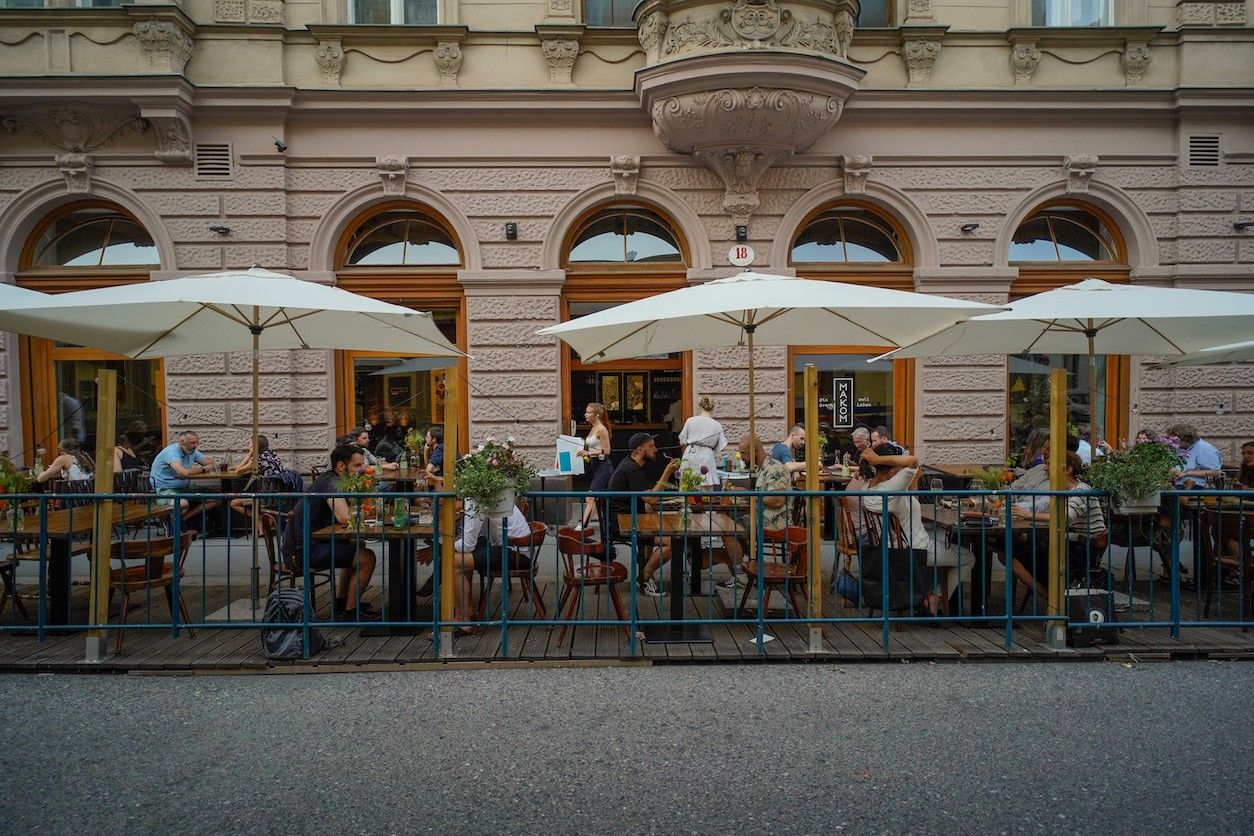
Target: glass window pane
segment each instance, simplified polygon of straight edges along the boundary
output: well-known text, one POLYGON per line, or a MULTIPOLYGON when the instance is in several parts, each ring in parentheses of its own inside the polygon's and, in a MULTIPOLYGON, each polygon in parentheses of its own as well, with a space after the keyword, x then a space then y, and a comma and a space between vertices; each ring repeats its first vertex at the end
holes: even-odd
POLYGON ((1057 261, 1057 256, 1047 222, 1044 217, 1035 217, 1022 224, 1015 232, 1009 251, 1010 262, 1057 261))
POLYGON ((625 241, 622 232, 622 217, 618 213, 610 216, 597 219, 587 225, 579 234, 569 256, 570 262, 623 262, 625 255, 625 241))
POLYGON ((887 27, 891 25, 891 5, 889 0, 863 0, 856 23, 859 28, 872 27, 887 27))
POLYGON ((1086 355, 1034 354, 1008 357, 1008 393, 1010 436, 1008 453, 1016 458, 1026 442, 1028 434, 1035 428, 1049 426, 1049 372, 1058 367, 1068 372, 1067 420, 1072 430, 1087 440, 1090 416, 1095 414, 1100 436, 1104 436, 1106 417, 1106 398, 1103 393, 1106 379, 1107 359, 1105 355, 1097 355, 1096 373, 1098 393, 1095 403, 1090 407, 1088 380, 1088 359, 1086 355))
POLYGON ((640 0, 585 0, 584 9, 584 21, 587 26, 610 27, 634 27, 632 16, 635 8, 640 0))
POLYGON ((358 24, 391 24, 391 7, 390 0, 352 0, 352 7, 353 13, 352 22, 358 24))
POLYGON ((843 222, 846 250, 846 259, 851 262, 866 262, 879 263, 900 261, 896 246, 886 230, 877 225, 853 218, 845 217, 843 222))
POLYGON ((1059 259, 1063 261, 1091 261, 1108 259, 1108 255, 1104 250, 1102 243, 1092 231, 1066 218, 1054 217, 1051 220, 1055 237, 1058 247, 1059 259))
MULTIPOLYGON (((137 456, 147 465, 160 449, 162 420, 159 401, 149 393, 157 391, 161 361, 151 360, 71 360, 53 362, 58 394, 56 439, 72 438, 80 442, 90 455, 94 455, 96 443, 96 375, 101 368, 113 369, 118 375, 118 381, 115 419, 117 432, 126 434, 137 456)), ((43 445, 51 452, 57 441, 43 445)))
POLYGON ((353 248, 347 260, 348 265, 396 265, 404 263, 405 251, 404 237, 406 223, 402 220, 378 225, 365 234, 353 248))
POLYGON ((79 210, 56 220, 45 230, 36 246, 35 267, 93 267, 101 265, 159 265, 159 256, 151 237, 143 227, 109 209, 94 208, 79 210))
POLYGON ((44 0, 0 0, 0 8, 42 8, 45 4, 44 0))
POLYGON ((683 260, 681 254, 670 232, 663 223, 650 217, 632 213, 626 217, 627 236, 626 249, 626 262, 675 262, 683 260))
POLYGON ((159 263, 159 257, 154 243, 144 228, 128 220, 118 219, 113 222, 109 235, 108 243, 101 260, 101 265, 138 265, 159 263))
POLYGON ((404 0, 404 23, 411 25, 435 25, 437 21, 437 6, 435 0, 404 0))
MULTIPOLYGON (((396 374, 378 375, 373 373, 402 364, 408 357, 353 356, 354 389, 353 422, 355 426, 371 425, 371 450, 384 439, 400 446, 410 429, 422 429, 442 422, 447 370, 402 371, 396 374)), ((453 343, 457 343, 457 311, 448 309, 430 311, 439 330, 453 343)), ((403 306, 419 309, 431 307, 417 299, 391 300, 403 306)))
POLYGON ((408 246, 406 250, 403 263, 413 265, 453 265, 460 264, 460 255, 447 234, 437 226, 424 220, 409 220, 407 236, 408 246))
POLYGON ((881 424, 888 427, 895 433, 900 431, 894 427, 894 408, 893 365, 891 361, 867 363, 875 354, 824 354, 794 355, 793 369, 794 377, 794 423, 804 423, 804 388, 802 384, 802 374, 806 364, 814 364, 818 370, 819 384, 819 432, 829 439, 825 457, 828 462, 834 461, 839 454, 847 452, 856 457, 858 453, 852 442, 851 428, 833 428, 834 405, 834 382, 836 378, 853 378, 854 410, 853 425, 871 428, 881 424))
POLYGON ((845 258, 838 218, 834 216, 825 216, 809 224, 798 236, 792 249, 792 262, 799 263, 844 262, 845 258))

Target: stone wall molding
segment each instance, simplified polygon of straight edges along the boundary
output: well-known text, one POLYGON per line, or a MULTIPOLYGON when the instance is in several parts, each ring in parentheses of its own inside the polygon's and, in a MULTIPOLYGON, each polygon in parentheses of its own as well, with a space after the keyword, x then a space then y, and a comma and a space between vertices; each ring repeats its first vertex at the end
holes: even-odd
POLYGON ((457 86, 459 73, 464 61, 463 53, 460 44, 456 41, 439 41, 433 53, 433 60, 440 77, 441 86, 457 86))
POLYGON ((900 29, 901 37, 901 56, 906 66, 908 77, 907 86, 911 88, 924 87, 930 84, 933 67, 942 50, 942 40, 948 27, 942 26, 905 26, 900 29))
POLYGON ((54 158, 56 165, 63 177, 68 194, 90 194, 92 161, 90 155, 77 153, 66 153, 58 155, 54 158))
MULTIPOLYGON (((21 250, 27 238, 36 225, 50 212, 67 203, 80 198, 80 194, 67 192, 66 181, 61 177, 54 177, 34 185, 17 195, 0 216, 0 269, 17 273, 21 250)), ((151 235, 158 250, 162 267, 173 268, 176 264, 174 243, 159 213, 154 210, 136 192, 98 176, 92 176, 86 194, 114 202, 134 215, 151 235)))
MULTIPOLYGON (((1131 195, 1120 189, 1097 180, 1091 180, 1084 198, 1111 216, 1122 232, 1128 251, 1128 262, 1133 269, 1158 267, 1159 262, 1157 239, 1145 212, 1131 195)), ((1069 197, 1070 193, 1067 179, 1059 179, 1041 186, 1026 194, 1007 215, 998 232, 995 244, 993 267, 1009 267, 1008 254, 1010 241, 1015 231, 1029 215, 1047 201, 1069 197)))
POLYGON ((846 155, 841 157, 841 166, 844 189, 847 194, 860 194, 865 193, 867 180, 871 172, 873 164, 873 155, 857 154, 855 155, 846 155))
POLYGON ((1097 169, 1099 156, 1091 154, 1065 155, 1063 162, 1063 168, 1067 178, 1067 193, 1072 194, 1087 194, 1091 180, 1097 169))
POLYGON ((833 4, 789 0, 782 6, 775 0, 737 0, 731 3, 694 3, 681 0, 645 0, 635 11, 640 41, 651 62, 676 59, 713 52, 743 50, 786 50, 814 53, 841 59, 846 58, 860 7, 856 0, 837 0, 833 4))
POLYGON ((635 195, 641 164, 640 155, 611 155, 610 162, 610 172, 615 184, 617 194, 626 195, 635 195))
POLYGON ((146 121, 133 111, 119 113, 119 109, 75 105, 23 107, 21 112, 4 116, 0 121, 0 129, 11 135, 27 129, 53 147, 67 153, 84 154, 107 147, 126 135, 145 132, 147 125, 146 121))
POLYGON ((1037 46, 1035 41, 1019 40, 1012 39, 1012 46, 1010 56, 1010 61, 1015 79, 1015 85, 1019 87, 1031 86, 1032 77, 1039 68, 1041 57, 1041 53, 1037 46))
POLYGON ((324 80, 329 84, 340 86, 345 63, 345 53, 341 41, 337 39, 330 39, 319 43, 315 50, 315 61, 324 80))
POLYGON ((376 157, 376 173, 381 180, 384 194, 393 197, 405 195, 406 184, 409 168, 409 158, 405 155, 385 155, 376 157))
MULTIPOLYGON (((859 198, 875 205, 894 217, 901 223, 910 242, 916 268, 939 268, 939 247, 936 234, 928 217, 906 193, 877 180, 868 180, 859 198)), ((772 273, 787 268, 793 240, 800 231, 801 224, 810 214, 824 206, 847 196, 842 181, 831 181, 815 187, 796 200, 781 219, 770 253, 768 265, 772 273)))
POLYGON ((174 165, 190 165, 193 161, 192 132, 190 122, 185 116, 180 115, 148 116, 148 121, 155 127, 157 135, 157 149, 155 153, 156 158, 163 163, 174 165))
POLYGON ((542 55, 549 72, 551 86, 564 87, 574 86, 573 77, 573 70, 580 51, 580 41, 584 32, 584 27, 580 25, 564 25, 538 24, 534 27, 539 38, 542 55))
MULTIPOLYGON (((690 268, 709 268, 714 266, 708 231, 695 210, 674 192, 666 188, 639 179, 634 199, 667 215, 676 223, 685 238, 692 263, 686 266, 690 268)), ((621 200, 614 183, 606 182, 588 188, 572 197, 555 215, 545 234, 541 254, 541 269, 561 269, 562 247, 573 224, 586 213, 604 203, 611 203, 617 198, 621 200)))
POLYGON ((160 20, 150 18, 135 22, 131 30, 139 42, 149 67, 160 72, 182 74, 193 53, 194 43, 188 32, 172 20, 160 20))
POLYGON ((466 296, 559 296, 564 288, 566 272, 562 269, 490 269, 486 270, 458 270, 458 280, 466 296))
POLYGON ((478 238, 469 220, 453 201, 438 191, 406 180, 403 192, 397 196, 386 195, 380 189, 378 183, 371 183, 343 193, 323 215, 311 239, 308 272, 335 271, 335 249, 340 237, 351 220, 359 214, 378 204, 393 201, 400 197, 410 200, 441 216, 452 228, 456 236, 463 255, 464 270, 482 270, 482 259, 478 238))
POLYGON ((1121 62, 1125 75, 1126 86, 1144 86, 1144 75, 1151 63, 1151 52, 1148 43, 1129 40, 1121 56, 1121 62))

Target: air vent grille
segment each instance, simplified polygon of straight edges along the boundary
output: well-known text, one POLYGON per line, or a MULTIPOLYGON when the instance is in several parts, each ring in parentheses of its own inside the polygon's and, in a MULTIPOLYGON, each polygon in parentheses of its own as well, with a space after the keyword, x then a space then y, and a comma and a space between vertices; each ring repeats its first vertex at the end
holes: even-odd
POLYGON ((1214 167, 1219 165, 1220 160, 1219 135, 1190 135, 1188 152, 1190 166, 1214 167))
POLYGON ((224 179, 232 177, 232 164, 231 145, 224 143, 204 143, 196 145, 195 156, 195 173, 198 178, 224 179))

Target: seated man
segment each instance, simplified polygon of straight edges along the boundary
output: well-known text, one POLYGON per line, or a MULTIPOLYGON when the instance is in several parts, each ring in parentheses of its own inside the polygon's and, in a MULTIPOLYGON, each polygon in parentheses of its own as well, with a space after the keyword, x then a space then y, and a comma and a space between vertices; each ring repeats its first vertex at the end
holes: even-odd
MULTIPOLYGON (((1076 496, 1067 498, 1067 556, 1066 583, 1080 582, 1087 586, 1099 587, 1105 584, 1095 579, 1107 542, 1107 527, 1099 498, 1094 496, 1076 496)), ((1048 528, 1035 525, 1024 544, 1015 548, 1012 569, 1016 578, 1030 587, 1034 586, 1042 596, 1046 593, 1048 582, 1048 528)), ((1065 468, 1065 483, 1067 491, 1088 491, 1093 489, 1079 479, 1084 467, 1077 453, 1067 452, 1065 468)), ((1049 520, 1048 503, 1021 502, 1015 503, 1011 510, 1013 517, 1045 523, 1049 520)))
MULTIPOLYGON (((454 564, 460 591, 456 599, 455 620, 467 620, 471 612, 471 595, 472 573, 476 571, 485 576, 492 570, 499 572, 502 566, 502 528, 500 519, 486 519, 477 512, 474 502, 468 500, 464 505, 464 515, 461 532, 454 545, 455 555, 454 564)), ((526 537, 531 534, 530 526, 524 514, 515 505, 507 519, 505 539, 526 537)), ((521 568, 528 565, 529 557, 521 552, 512 552, 510 556, 510 568, 521 568)), ((474 629, 467 627, 458 627, 458 633, 471 633, 474 629)))
POLYGON ((1181 423, 1168 428, 1168 434, 1177 436, 1185 461, 1180 471, 1176 476, 1176 487, 1181 488, 1205 487, 1210 479, 1222 475, 1222 456, 1215 446, 1200 438, 1194 426, 1186 423, 1181 423))
POLYGON ((790 474, 805 471, 804 449, 805 443, 805 428, 801 425, 794 425, 790 430, 788 435, 783 441, 775 443, 770 452, 770 457, 782 463, 790 474))
POLYGON ((426 433, 423 454, 427 476, 433 480, 442 480, 443 472, 444 449, 443 442, 443 428, 438 426, 431 426, 426 433))
MULTIPOLYGON (((758 491, 781 492, 793 490, 793 479, 783 463, 767 455, 763 443, 756 435, 745 435, 738 444, 738 451, 751 472, 755 473, 756 487, 758 491)), ((793 502, 790 496, 767 496, 757 506, 757 513, 762 515, 762 531, 784 529, 791 523, 793 502)), ((733 575, 718 585, 724 588, 734 588, 745 585, 747 578, 739 569, 739 564, 751 544, 746 532, 744 536, 722 538, 733 575)), ((746 528, 750 523, 750 518, 742 518, 739 523, 746 528)))
MULTIPOLYGON (((178 435, 177 441, 161 450, 153 460, 151 468, 151 475, 156 493, 168 495, 197 492, 190 482, 190 476, 208 472, 213 469, 213 461, 198 451, 199 436, 195 431, 185 430, 178 435)), ((180 499, 178 504, 188 528, 195 528, 192 524, 201 513, 212 509, 221 504, 221 500, 211 499, 194 505, 188 499, 180 499)))
MULTIPOLYGON (((376 555, 355 537, 344 535, 329 539, 318 538, 313 540, 310 552, 310 568, 315 570, 340 569, 339 579, 335 586, 334 618, 338 621, 377 620, 377 612, 359 600, 367 589, 376 563, 376 555)), ((330 469, 319 476, 310 489, 311 494, 333 494, 338 492, 338 481, 347 474, 363 474, 365 466, 361 450, 354 445, 340 444, 331 452, 330 469)), ((308 502, 310 531, 314 532, 335 524, 348 524, 352 513, 347 500, 341 497, 314 498, 308 502)), ((296 517, 300 516, 304 502, 298 502, 296 517)), ((299 518, 295 527, 299 532, 299 518)))
MULTIPOLYGON (((639 431, 629 438, 629 455, 620 463, 611 476, 608 486, 608 491, 639 492, 655 492, 663 489, 680 464, 680 459, 670 459, 656 484, 649 478, 645 470, 645 465, 656 458, 657 450, 653 436, 639 431)), ((641 594, 659 598, 662 594, 652 575, 670 557, 670 544, 667 538, 659 538, 655 542, 649 558, 640 570, 638 581, 641 594)), ((632 497, 614 497, 610 499, 607 526, 608 534, 607 543, 620 542, 631 543, 631 532, 620 531, 618 527, 618 514, 630 514, 632 506, 632 497)), ((656 506, 658 498, 640 497, 643 510, 651 510, 656 506)))
POLYGON ((877 448, 885 444, 891 445, 897 449, 896 455, 910 455, 909 450, 892 440, 887 426, 879 425, 874 428, 870 434, 869 440, 871 448, 877 448))

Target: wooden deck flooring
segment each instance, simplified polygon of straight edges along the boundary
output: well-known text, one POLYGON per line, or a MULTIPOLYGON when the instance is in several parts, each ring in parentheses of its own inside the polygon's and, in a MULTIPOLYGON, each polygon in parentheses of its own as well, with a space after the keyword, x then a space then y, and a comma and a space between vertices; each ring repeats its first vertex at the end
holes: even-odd
MULTIPOLYGON (((767 633, 776 637, 759 651, 755 644, 756 624, 716 623, 709 626, 713 642, 700 644, 638 644, 633 657, 622 628, 611 626, 574 626, 559 643, 560 628, 520 625, 509 628, 507 649, 499 626, 483 628, 477 634, 455 639, 455 662, 583 664, 863 661, 1142 660, 1184 658, 1254 659, 1254 631, 1205 627, 1185 628, 1180 639, 1173 639, 1166 628, 1124 628, 1118 644, 1055 653, 1043 645, 1043 625, 1030 623, 1016 626, 1010 647, 1005 646, 1003 626, 893 625, 887 651, 882 645, 882 629, 879 623, 840 622, 823 625, 823 651, 810 654, 808 628, 801 624, 767 624, 767 633)), ((42 644, 32 635, 0 631, 0 671, 84 671, 267 672, 385 668, 410 665, 448 664, 437 659, 429 630, 415 636, 363 637, 359 628, 339 626, 324 630, 327 636, 343 642, 306 661, 273 663, 264 658, 257 628, 198 628, 175 639, 168 630, 128 630, 121 653, 114 653, 111 632, 108 657, 101 663, 84 662, 84 633, 50 636, 42 644)), ((225 587, 186 588, 184 594, 194 621, 223 607, 228 601, 225 587)), ((665 617, 668 601, 644 598, 639 603, 641 619, 665 617)), ((532 606, 515 593, 510 596, 510 619, 530 619, 532 606)), ((688 617, 696 618, 710 610, 710 600, 703 596, 686 600, 688 617)), ((85 609, 86 587, 74 587, 75 612, 80 616, 85 609)), ((163 599, 153 602, 153 619, 168 619, 163 599)), ((828 600, 825 611, 858 616, 828 600)), ((541 589, 551 607, 555 590, 546 584, 541 589)), ((592 617, 597 598, 592 596, 584 617, 592 617)), ((131 621, 144 620, 143 608, 132 613, 131 621)), ((608 600, 602 600, 602 618, 609 618, 608 600)), ((5 609, 3 625, 11 625, 12 611, 5 609)), ((713 618, 726 617, 716 601, 713 618)), ((31 591, 23 590, 29 609, 33 604, 31 591)), ((246 592, 236 588, 233 598, 246 592)))

